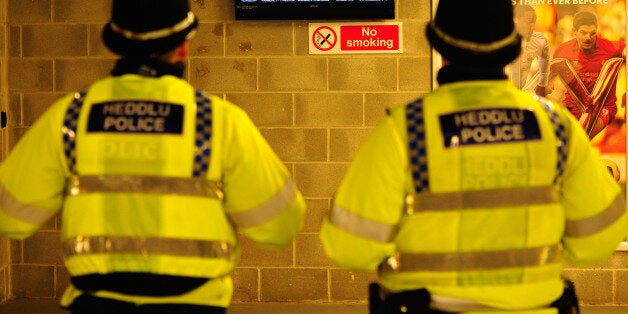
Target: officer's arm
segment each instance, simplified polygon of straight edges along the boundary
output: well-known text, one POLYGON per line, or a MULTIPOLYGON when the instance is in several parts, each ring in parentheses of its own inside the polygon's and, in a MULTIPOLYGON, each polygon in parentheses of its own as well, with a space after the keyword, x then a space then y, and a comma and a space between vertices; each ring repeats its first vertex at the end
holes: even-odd
POLYGON ((231 105, 225 108, 225 145, 223 161, 225 165, 223 178, 225 197, 225 206, 227 213, 239 232, 259 245, 264 246, 284 246, 290 243, 301 229, 305 210, 305 204, 302 196, 291 177, 287 169, 245 113, 241 109, 231 105))
POLYGON ((0 234, 11 238, 20 239, 28 237, 34 233, 61 209, 66 180, 69 175, 63 154, 62 143, 62 132, 61 127, 64 111, 70 99, 65 97, 53 105, 21 138, 0 167, 0 234))
POLYGON ((619 186, 602 163, 597 152, 590 148, 590 144, 587 136, 577 122, 567 113, 563 111, 562 115, 568 117, 567 129, 570 134, 568 143, 569 155, 562 183, 561 200, 565 213, 566 222, 563 242, 567 261, 574 266, 584 266, 607 259, 614 252, 621 240, 626 237, 628 230, 628 216, 625 211, 625 202, 619 186))
POLYGON ((402 211, 404 196, 404 185, 407 163, 400 138, 394 127, 391 117, 387 117, 381 122, 360 147, 335 196, 332 212, 324 220, 320 236, 327 255, 338 265, 348 269, 367 270, 375 270, 382 261, 396 251, 393 241, 394 233, 402 211))

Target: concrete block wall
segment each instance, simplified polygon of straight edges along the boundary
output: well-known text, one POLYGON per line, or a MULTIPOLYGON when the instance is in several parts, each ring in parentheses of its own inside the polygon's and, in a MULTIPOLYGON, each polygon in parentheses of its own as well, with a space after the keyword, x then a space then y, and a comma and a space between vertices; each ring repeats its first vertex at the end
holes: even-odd
MULTIPOLYGON (((235 302, 366 302, 366 285, 376 277, 373 273, 353 272, 337 269, 324 255, 318 236, 321 219, 329 210, 333 195, 358 146, 384 114, 385 108, 417 97, 431 90, 431 52, 422 32, 430 17, 430 0, 397 0, 396 21, 403 23, 404 52, 400 54, 308 55, 308 21, 234 21, 233 0, 192 0, 192 8, 201 21, 197 36, 192 40, 186 78, 195 86, 234 102, 246 111, 290 170, 306 199, 308 210, 304 229, 291 246, 277 250, 258 249, 248 240, 242 239, 242 258, 235 272, 235 302)), ((0 36, 7 38, 0 65, 8 75, 2 76, 2 105, 8 112, 9 127, 2 131, 3 154, 7 152, 54 100, 66 93, 78 90, 108 73, 116 58, 100 43, 100 31, 109 18, 110 0, 87 1, 75 0, 0 0, 6 7, 0 36)), ((0 240, 0 301, 9 298, 59 298, 68 282, 68 275, 63 265, 59 242, 60 219, 56 216, 37 235, 22 241, 0 240)), ((583 270, 568 270, 566 274, 575 279, 587 304, 628 304, 626 289, 628 254, 617 254, 611 261, 601 266, 583 270)))
MULTIPOLYGON (((7 47, 6 43, 7 37, 6 26, 6 0, 1 0, 0 3, 0 82, 0 111, 6 111, 6 105, 8 101, 7 66, 7 52, 6 54, 7 47)), ((9 296, 10 276, 9 272, 10 268, 10 256, 9 252, 10 243, 8 239, 0 237, 0 303, 6 300, 9 296)), ((6 131, 4 128, 0 128, 0 159, 5 153, 6 149, 4 149, 5 145, 6 131)))

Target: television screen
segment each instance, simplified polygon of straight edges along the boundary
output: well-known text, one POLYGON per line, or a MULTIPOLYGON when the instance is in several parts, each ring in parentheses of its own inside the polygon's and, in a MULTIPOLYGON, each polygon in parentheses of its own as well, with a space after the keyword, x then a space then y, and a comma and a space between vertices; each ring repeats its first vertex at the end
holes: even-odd
POLYGON ((235 0, 235 12, 236 20, 340 20, 344 19, 348 20, 363 19, 394 19, 394 11, 395 7, 394 0, 235 0))

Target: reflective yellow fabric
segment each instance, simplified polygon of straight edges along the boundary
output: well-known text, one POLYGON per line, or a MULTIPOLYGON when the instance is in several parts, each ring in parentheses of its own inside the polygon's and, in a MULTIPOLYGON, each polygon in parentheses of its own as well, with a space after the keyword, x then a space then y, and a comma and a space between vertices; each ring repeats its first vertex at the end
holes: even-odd
POLYGON ((271 198, 263 203, 253 208, 251 208, 243 212, 235 213, 230 215, 231 220, 238 226, 242 228, 260 225, 270 220, 290 205, 295 199, 298 193, 296 186, 292 180, 287 180, 279 192, 271 198))
POLYGON ((584 237, 589 236, 604 230, 610 225, 620 220, 620 219, 626 210, 624 201, 621 195, 618 195, 616 199, 611 203, 609 207, 605 209, 596 215, 588 218, 576 220, 567 220, 565 235, 568 237, 584 237))
POLYGON ((509 80, 460 82, 443 85, 423 98, 422 111, 414 114, 423 121, 411 128, 417 131, 424 130, 424 138, 408 134, 406 105, 394 107, 361 145, 335 196, 332 212, 324 221, 320 236, 327 254, 339 265, 349 269, 374 270, 383 262, 380 274, 380 282, 391 291, 425 288, 436 294, 470 301, 505 310, 522 310, 542 307, 554 301, 562 292, 560 255, 587 263, 608 257, 626 232, 625 217, 619 187, 600 163, 580 125, 564 108, 550 104, 558 125, 548 118, 544 106, 531 95, 515 88, 509 80), (426 142, 415 144, 419 151, 426 147, 425 155, 411 156, 409 140, 414 138, 426 142), (565 225, 569 230, 584 230, 581 238, 570 238, 565 233, 565 225), (559 132, 567 137, 567 150, 556 149, 563 143, 557 139, 559 132), (426 190, 415 194, 415 182, 426 183, 426 190), (426 168, 422 169, 410 162, 411 158, 426 162, 426 168), (387 226, 394 231, 387 242, 378 234, 386 234, 387 226), (559 168, 562 172, 557 187, 553 184, 559 168), (425 171, 414 178, 410 169, 425 171), (360 219, 335 219, 339 214, 343 217, 356 217, 360 219), (592 238, 601 241, 601 246, 593 245, 592 238), (522 113, 521 116, 507 116, 508 112, 522 113), (560 242, 565 242, 564 251, 559 250, 560 242), (565 159, 558 157, 564 152, 568 153, 565 159), (451 136, 459 131, 463 136, 451 136))
POLYGON ((182 255, 175 251, 163 250, 177 242, 180 250, 188 243, 223 243, 234 246, 236 241, 219 198, 213 193, 197 193, 205 187, 211 187, 209 178, 193 178, 197 115, 198 106, 193 88, 183 81, 172 77, 149 79, 128 75, 99 81, 89 87, 76 117, 66 115, 66 119, 76 119, 75 144, 66 146, 66 150, 76 147, 72 154, 77 174, 70 179, 64 208, 62 238, 65 243, 92 246, 79 252, 66 250, 67 269, 72 276, 94 273, 141 271, 167 275, 180 275, 211 278, 224 275, 233 268, 234 256, 208 256, 197 250, 198 255, 182 255), (116 120, 114 131, 105 132, 94 126, 94 113, 100 104, 109 104, 111 100, 144 99, 157 103, 183 107, 182 115, 162 114, 182 124, 181 134, 166 134, 162 135, 122 132, 132 129, 131 123, 138 123, 139 119, 131 120, 132 115, 153 119, 159 116, 149 102, 117 102, 108 109, 116 120), (129 254, 136 254, 141 261, 129 260, 129 254), (162 93, 167 85, 170 92, 162 93), (98 248, 111 251, 98 252, 98 248))
MULTIPOLYGON (((279 246, 289 244, 301 229, 305 207, 303 199, 291 180, 287 170, 242 109, 215 96, 209 96, 210 107, 199 105, 194 88, 181 79, 166 75, 156 78, 128 74, 96 81, 83 93, 77 93, 82 105, 80 111, 67 110, 77 103, 72 94, 59 99, 21 139, 0 168, 0 234, 18 238, 27 237, 43 225, 47 218, 62 210, 62 241, 66 245, 65 264, 71 276, 120 272, 137 272, 178 276, 213 278, 207 285, 185 295, 165 298, 147 298, 102 292, 97 295, 138 303, 186 303, 223 306, 229 305, 232 292, 230 274, 239 258, 237 231, 261 246, 279 246), (234 226, 229 215, 242 215, 244 226, 234 226), (255 221, 251 224, 246 215, 250 209, 255 221)), ((62 302, 66 304, 80 293, 71 286, 62 302)))
POLYGON ((330 223, 334 225, 339 226, 344 230, 352 234, 368 239, 384 243, 390 241, 394 233, 394 226, 392 225, 381 223, 361 217, 339 206, 334 206, 328 218, 330 223))
POLYGON ((558 314, 558 310, 554 308, 546 308, 542 309, 527 310, 505 311, 497 311, 493 310, 489 311, 469 311, 461 313, 462 314, 558 314))
POLYGON ((69 175, 61 147, 60 130, 67 105, 71 100, 71 95, 67 95, 43 114, 39 121, 32 126, 18 141, 0 167, 0 185, 2 189, 3 198, 0 204, 0 234, 16 239, 23 239, 33 234, 51 217, 58 213, 62 208, 65 185, 65 181, 69 175))
POLYGON ((14 198, 6 188, 0 185, 0 207, 4 214, 19 221, 34 225, 39 225, 43 224, 54 215, 56 211, 22 203, 14 198))
MULTIPOLYGON (((142 267, 156 273, 215 278, 225 275, 233 269, 238 252, 234 231, 228 216, 242 214, 241 209, 230 206, 229 200, 238 200, 245 194, 251 194, 247 200, 254 202, 248 210, 255 208, 271 199, 287 186, 291 192, 284 197, 285 201, 268 205, 270 212, 261 223, 263 230, 250 225, 246 230, 252 239, 262 245, 283 244, 293 238, 300 228, 304 206, 300 195, 289 180, 289 174, 243 112, 218 98, 211 98, 211 153, 206 181, 199 186, 198 179, 183 179, 196 171, 194 143, 199 140, 195 125, 196 109, 193 90, 187 86, 172 86, 173 93, 164 98, 152 96, 164 103, 174 102, 185 104, 182 136, 168 135, 158 137, 126 136, 115 134, 81 133, 86 122, 82 114, 78 124, 76 166, 78 173, 85 178, 105 170, 114 175, 120 173, 118 180, 125 190, 109 190, 103 189, 102 193, 80 193, 67 199, 64 218, 89 221, 103 216, 124 219, 115 223, 115 233, 111 234, 112 225, 106 226, 94 220, 91 227, 63 222, 75 228, 64 230, 64 238, 74 236, 90 237, 104 235, 118 239, 119 249, 141 251, 139 256, 154 252, 140 262, 124 263, 125 257, 117 261, 110 256, 101 262, 98 254, 83 254, 71 256, 68 260, 68 269, 78 274, 93 271, 103 272, 103 267, 115 271, 139 271, 142 267), (235 248, 213 254, 204 243, 235 248), (140 227, 132 221, 147 221, 140 227), (252 158, 244 160, 246 149, 252 158), (144 238, 155 239, 150 242, 138 241, 144 238), (86 210, 82 205, 86 203, 93 204, 86 210), (254 238, 258 232, 266 238, 254 238), (232 169, 227 175, 223 169, 232 169), (93 226, 102 225, 102 230, 93 226), (86 264, 80 265, 82 258, 86 264)), ((112 97, 106 93, 117 80, 99 82, 91 87, 85 99, 83 111, 88 111, 91 105, 112 97)), ((145 90, 160 90, 164 87, 145 86, 145 90)), ((134 78, 127 76, 121 80, 129 80, 134 78)), ((123 100, 126 95, 115 95, 123 100)), ((168 83, 181 85, 181 81, 168 83)), ((103 188, 102 181, 95 180, 103 188)))

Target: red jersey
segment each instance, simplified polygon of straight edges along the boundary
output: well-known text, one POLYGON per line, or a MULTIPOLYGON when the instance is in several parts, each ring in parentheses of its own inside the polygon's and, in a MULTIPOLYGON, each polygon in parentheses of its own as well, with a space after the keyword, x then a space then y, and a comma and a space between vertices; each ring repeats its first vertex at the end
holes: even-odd
MULTIPOLYGON (((596 42, 595 50, 589 54, 582 52, 579 48, 575 38, 559 45, 554 52, 554 58, 564 58, 569 60, 578 74, 583 83, 589 91, 592 91, 597 80, 603 64, 607 60, 614 57, 624 57, 623 52, 626 46, 625 41, 613 42, 598 36, 596 42)), ((607 125, 614 117, 617 112, 616 100, 616 86, 613 85, 607 98, 604 104, 605 112, 600 116, 607 125)), ((575 104, 570 93, 566 93, 562 103, 578 118, 582 114, 575 104)))

